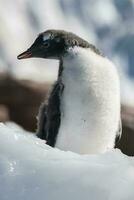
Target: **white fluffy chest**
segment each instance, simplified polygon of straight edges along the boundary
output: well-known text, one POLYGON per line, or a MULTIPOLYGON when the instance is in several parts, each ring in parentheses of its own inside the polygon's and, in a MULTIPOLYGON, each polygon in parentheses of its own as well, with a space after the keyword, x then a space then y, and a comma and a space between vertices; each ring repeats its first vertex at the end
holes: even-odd
POLYGON ((64 91, 61 100, 61 123, 57 140, 56 146, 64 150, 70 150, 79 153, 91 153, 104 152, 108 148, 112 148, 114 144, 114 141, 118 125, 120 114, 120 98, 119 85, 117 73, 115 68, 107 59, 97 55, 93 52, 89 50, 79 48, 69 54, 63 61, 64 71, 63 69, 62 79, 64 86, 64 91))

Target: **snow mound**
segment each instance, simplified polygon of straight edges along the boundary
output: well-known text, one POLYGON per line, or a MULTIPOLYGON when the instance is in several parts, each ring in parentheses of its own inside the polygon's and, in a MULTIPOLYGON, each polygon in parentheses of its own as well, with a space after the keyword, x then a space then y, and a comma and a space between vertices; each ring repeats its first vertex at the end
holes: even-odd
POLYGON ((70 152, 66 152, 55 149, 48 146, 34 135, 23 132, 18 129, 15 130, 10 127, 0 124, 0 200, 51 200, 80 200, 84 199, 101 200, 134 200, 134 192, 133 188, 134 182, 134 160, 132 157, 128 157, 122 154, 119 150, 115 150, 99 155, 80 155, 70 152))

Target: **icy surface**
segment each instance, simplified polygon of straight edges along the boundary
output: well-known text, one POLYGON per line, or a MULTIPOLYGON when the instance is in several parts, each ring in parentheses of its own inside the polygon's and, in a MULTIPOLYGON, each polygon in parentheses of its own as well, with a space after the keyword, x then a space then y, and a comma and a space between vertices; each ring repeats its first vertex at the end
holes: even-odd
POLYGON ((81 156, 70 152, 64 152, 57 149, 54 149, 46 145, 42 141, 31 134, 19 131, 19 129, 15 130, 0 123, 0 200, 51 200, 73 200, 75 199, 80 200, 84 199, 101 200, 134 200, 134 192, 133 188, 134 182, 134 158, 128 157, 124 155, 118 150, 99 155, 85 155, 81 156))

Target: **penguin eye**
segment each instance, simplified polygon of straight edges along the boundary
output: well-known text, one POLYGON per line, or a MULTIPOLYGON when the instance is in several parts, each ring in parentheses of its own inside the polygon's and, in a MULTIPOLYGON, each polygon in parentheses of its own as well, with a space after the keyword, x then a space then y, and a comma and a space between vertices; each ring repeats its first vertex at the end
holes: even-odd
POLYGON ((43 44, 44 47, 47 48, 48 48, 50 44, 49 43, 48 41, 45 41, 43 44))

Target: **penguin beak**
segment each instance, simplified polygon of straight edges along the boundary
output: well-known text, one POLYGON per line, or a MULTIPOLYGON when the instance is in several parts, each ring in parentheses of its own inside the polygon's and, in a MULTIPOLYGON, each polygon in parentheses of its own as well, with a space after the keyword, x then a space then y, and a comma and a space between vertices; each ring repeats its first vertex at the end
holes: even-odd
POLYGON ((24 59, 36 57, 40 57, 40 55, 42 51, 43 47, 42 49, 43 45, 42 44, 42 40, 39 36, 30 47, 31 48, 29 48, 25 51, 17 56, 18 59, 24 59))
POLYGON ((22 53, 17 56, 18 59, 24 59, 34 57, 32 55, 32 51, 30 51, 29 49, 27 50, 26 51, 22 53))

